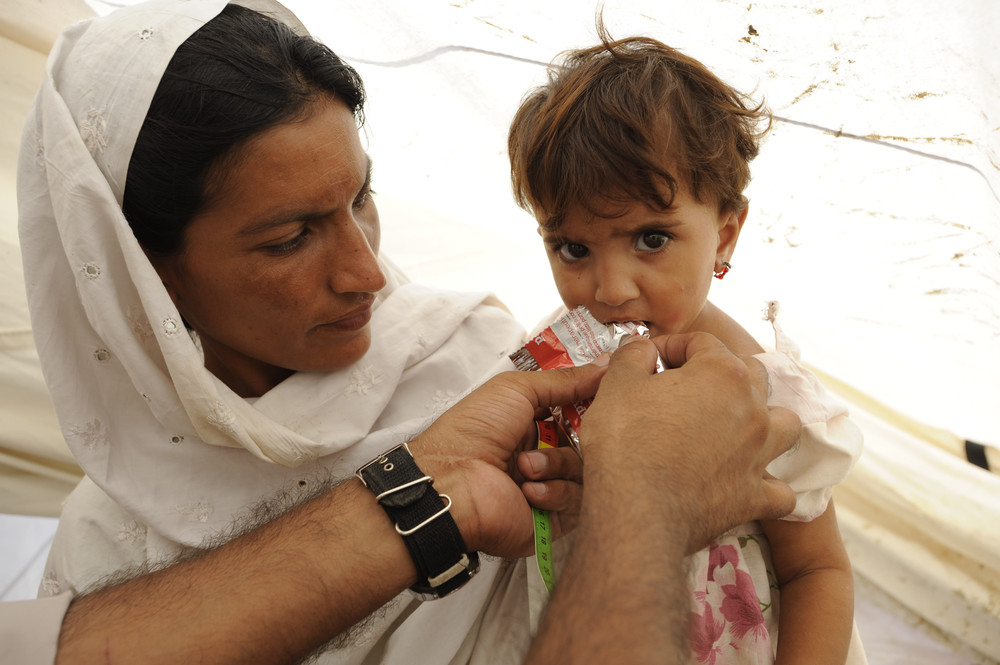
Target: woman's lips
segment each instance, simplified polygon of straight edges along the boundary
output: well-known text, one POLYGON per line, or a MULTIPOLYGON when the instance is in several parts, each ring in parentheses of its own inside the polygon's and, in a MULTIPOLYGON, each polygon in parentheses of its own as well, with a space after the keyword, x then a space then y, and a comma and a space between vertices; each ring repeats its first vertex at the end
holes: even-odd
POLYGON ((371 318, 371 307, 368 306, 333 321, 318 325, 317 329, 347 332, 351 332, 359 330, 365 327, 369 322, 371 318))

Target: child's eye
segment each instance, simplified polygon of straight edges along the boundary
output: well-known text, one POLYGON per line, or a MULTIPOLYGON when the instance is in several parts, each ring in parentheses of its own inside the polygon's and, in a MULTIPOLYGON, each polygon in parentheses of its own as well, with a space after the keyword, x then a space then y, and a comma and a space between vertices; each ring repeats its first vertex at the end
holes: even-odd
POLYGON ((278 256, 290 254, 300 247, 306 240, 311 231, 306 227, 297 235, 289 240, 278 244, 265 247, 265 250, 269 253, 278 256))
POLYGON ((556 250, 562 260, 569 262, 573 262, 586 257, 590 253, 587 247, 583 245, 572 243, 566 243, 556 248, 556 250))
POLYGON ((664 247, 670 239, 667 234, 660 232, 645 232, 640 235, 636 242, 636 249, 640 251, 655 251, 664 247))

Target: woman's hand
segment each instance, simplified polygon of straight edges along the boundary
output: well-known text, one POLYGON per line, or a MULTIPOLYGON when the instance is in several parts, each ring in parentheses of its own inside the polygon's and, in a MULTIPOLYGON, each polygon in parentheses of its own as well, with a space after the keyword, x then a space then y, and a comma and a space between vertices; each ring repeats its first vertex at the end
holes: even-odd
POLYGON ((510 372, 496 376, 452 407, 422 434, 409 443, 420 469, 435 479, 435 489, 453 498, 452 514, 469 549, 500 556, 525 556, 533 551, 533 523, 528 502, 517 483, 520 478, 515 460, 516 453, 534 447, 536 440, 535 419, 548 416, 548 408, 593 396, 605 371, 607 356, 598 363, 581 367, 540 372, 510 372))

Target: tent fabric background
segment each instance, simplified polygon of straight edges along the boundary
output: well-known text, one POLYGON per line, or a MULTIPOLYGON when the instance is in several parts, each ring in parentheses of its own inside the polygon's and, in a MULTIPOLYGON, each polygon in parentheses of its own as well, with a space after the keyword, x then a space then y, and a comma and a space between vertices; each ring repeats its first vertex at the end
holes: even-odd
POLYGON ((45 54, 61 27, 90 14, 83 3, 67 2, 65 7, 47 6, 45 12, 37 12, 36 3, 25 2, 12 11, 5 5, 0 17, 0 85, 3 93, 0 97, 0 424, 0 512, 34 515, 58 515, 61 501, 82 476, 62 438, 41 374, 30 326, 17 236, 16 161, 24 119, 44 74, 45 54))
MULTIPOLYGON (((1000 5, 989 0, 962 0, 954 3, 869 1, 755 2, 607 1, 602 16, 613 35, 648 34, 699 58, 726 80, 765 99, 776 116, 773 129, 753 167, 750 212, 728 279, 715 285, 712 298, 770 347, 770 331, 759 313, 768 299, 781 301, 783 326, 801 345, 805 361, 829 377, 828 385, 849 401, 866 435, 866 451, 854 473, 837 491, 838 513, 863 594, 948 642, 964 662, 1000 662, 1000 477, 964 461, 965 438, 986 444, 986 457, 1000 467, 1000 94, 1000 5)), ((523 93, 544 78, 544 65, 560 50, 594 43, 593 3, 501 0, 342 3, 287 1, 313 33, 358 67, 369 89, 365 136, 376 167, 374 183, 383 223, 383 250, 416 280, 452 287, 493 289, 528 328, 559 304, 533 221, 510 200, 505 149, 506 126, 523 93)), ((45 2, 58 16, 41 21, 35 2, 12 0, 0 23, 3 84, 0 183, 0 512, 53 516, 79 473, 62 444, 31 345, 17 251, 13 164, 22 120, 43 72, 44 50, 64 24, 88 11, 78 0, 45 2)))

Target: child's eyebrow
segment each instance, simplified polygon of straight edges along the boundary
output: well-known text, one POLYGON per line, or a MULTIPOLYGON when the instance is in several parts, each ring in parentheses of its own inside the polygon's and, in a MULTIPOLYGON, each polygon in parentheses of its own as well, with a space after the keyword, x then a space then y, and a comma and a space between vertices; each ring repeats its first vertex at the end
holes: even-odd
POLYGON ((653 220, 644 219, 631 223, 618 223, 610 234, 614 237, 629 236, 646 230, 653 231, 662 230, 666 230, 683 225, 684 221, 673 216, 673 211, 668 211, 665 213, 672 217, 667 219, 661 218, 653 220))

